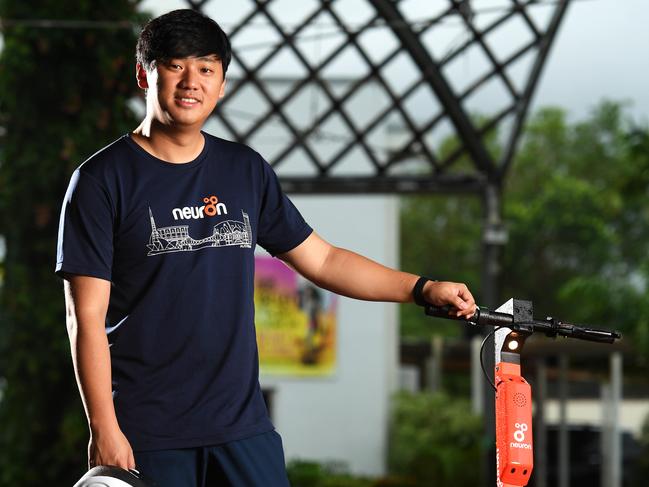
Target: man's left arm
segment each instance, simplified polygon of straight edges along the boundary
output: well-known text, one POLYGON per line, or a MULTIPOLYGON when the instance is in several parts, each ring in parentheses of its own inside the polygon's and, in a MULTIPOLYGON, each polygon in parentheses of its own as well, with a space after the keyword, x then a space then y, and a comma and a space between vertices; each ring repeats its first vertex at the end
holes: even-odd
MULTIPOLYGON (((351 251, 333 246, 313 232, 304 242, 287 252, 277 256, 316 285, 341 295, 363 300, 397 302, 413 302, 412 291, 419 276, 389 268, 351 251)), ((449 305, 455 308, 455 314, 459 317, 471 317, 476 311, 475 301, 467 286, 461 283, 429 281, 425 285, 422 292, 425 300, 434 305, 440 306, 449 305)))

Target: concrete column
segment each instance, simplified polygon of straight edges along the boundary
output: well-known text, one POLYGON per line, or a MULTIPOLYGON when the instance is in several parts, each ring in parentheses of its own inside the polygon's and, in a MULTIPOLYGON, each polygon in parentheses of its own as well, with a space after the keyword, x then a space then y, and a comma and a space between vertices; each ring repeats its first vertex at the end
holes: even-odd
POLYGON ((534 433, 534 475, 536 487, 547 487, 547 431, 545 421, 545 404, 547 396, 547 371, 544 359, 540 358, 537 362, 537 369, 535 389, 532 393, 536 403, 536 421, 534 433))
POLYGON ((558 470, 559 478, 558 487, 570 487, 570 453, 569 436, 567 415, 568 389, 568 369, 569 363, 567 355, 561 354, 559 357, 559 436, 558 459, 558 470))
POLYGON ((440 390, 442 383, 443 347, 443 337, 434 334, 431 341, 431 356, 427 362, 427 389, 432 392, 440 390))
POLYGON ((610 356, 610 379, 609 384, 603 384, 601 388, 602 392, 602 421, 601 446, 602 458, 601 487, 622 487, 622 443, 619 416, 619 409, 622 398, 622 375, 623 371, 622 356, 620 352, 613 352, 610 356))
POLYGON ((611 436, 611 388, 609 383, 605 383, 600 386, 602 410, 601 433, 600 441, 601 455, 600 487, 610 487, 611 471, 611 436))
POLYGON ((471 340, 471 392, 472 410, 474 414, 479 415, 483 413, 484 409, 483 405, 484 397, 483 389, 486 379, 483 377, 480 360, 480 349, 482 340, 481 336, 475 335, 471 340))
POLYGON ((618 352, 611 353, 610 362, 611 402, 611 421, 610 476, 610 487, 622 487, 622 447, 619 414, 620 403, 622 399, 622 354, 618 352))

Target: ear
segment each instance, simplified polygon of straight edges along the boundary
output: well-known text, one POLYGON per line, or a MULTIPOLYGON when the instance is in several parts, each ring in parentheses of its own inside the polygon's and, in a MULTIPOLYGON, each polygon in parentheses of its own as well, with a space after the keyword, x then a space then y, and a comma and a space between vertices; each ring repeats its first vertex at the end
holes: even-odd
POLYGON ((147 75, 146 70, 139 61, 136 65, 136 78, 138 86, 143 89, 148 89, 149 87, 147 79, 147 75))
POLYGON ((227 79, 224 78, 222 85, 221 85, 218 97, 220 99, 224 97, 226 85, 227 83, 227 79))

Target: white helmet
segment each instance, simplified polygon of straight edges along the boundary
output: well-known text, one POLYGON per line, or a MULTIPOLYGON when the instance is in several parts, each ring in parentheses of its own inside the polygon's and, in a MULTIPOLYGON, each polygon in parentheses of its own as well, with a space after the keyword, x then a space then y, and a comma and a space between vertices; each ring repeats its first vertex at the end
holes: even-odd
POLYGON ((112 466, 96 466, 89 470, 73 487, 154 487, 153 483, 143 480, 142 475, 136 470, 125 470, 121 468, 112 466))

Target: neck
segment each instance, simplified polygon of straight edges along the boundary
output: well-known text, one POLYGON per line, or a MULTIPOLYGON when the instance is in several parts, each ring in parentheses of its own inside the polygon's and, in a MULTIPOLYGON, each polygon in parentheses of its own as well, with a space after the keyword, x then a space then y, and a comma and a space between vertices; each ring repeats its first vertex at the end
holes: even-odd
POLYGON ((145 118, 138 128, 135 129, 132 134, 132 139, 145 150, 154 156, 167 162, 174 163, 183 163, 191 161, 197 157, 203 149, 204 143, 204 138, 199 128, 191 127, 184 128, 168 125, 164 125, 155 119, 145 118))

